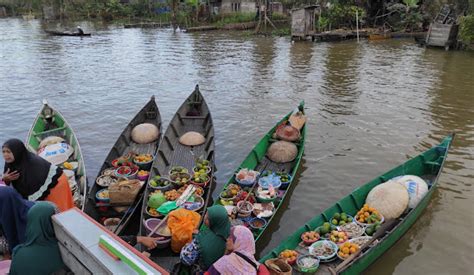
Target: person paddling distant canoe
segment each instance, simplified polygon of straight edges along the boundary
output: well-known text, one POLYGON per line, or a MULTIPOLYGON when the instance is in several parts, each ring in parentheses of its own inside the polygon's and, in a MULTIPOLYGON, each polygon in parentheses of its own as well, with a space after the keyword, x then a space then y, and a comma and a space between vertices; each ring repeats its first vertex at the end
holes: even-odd
POLYGON ((79 26, 77 26, 77 30, 78 34, 83 35, 84 33, 83 29, 79 26))

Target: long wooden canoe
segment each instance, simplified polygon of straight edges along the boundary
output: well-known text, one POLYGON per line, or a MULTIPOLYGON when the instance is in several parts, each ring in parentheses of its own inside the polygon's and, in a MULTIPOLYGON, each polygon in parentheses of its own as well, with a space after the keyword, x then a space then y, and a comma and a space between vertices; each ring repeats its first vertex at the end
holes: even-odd
MULTIPOLYGON (((222 190, 225 190, 229 184, 237 184, 234 174, 244 168, 257 171, 261 173, 265 171, 279 172, 288 173, 291 177, 288 186, 285 191, 280 189, 277 200, 273 202, 275 208, 272 215, 266 219, 267 225, 260 230, 254 232, 255 242, 257 242, 264 233, 279 210, 286 197, 288 192, 295 181, 295 177, 303 155, 304 149, 306 130, 306 123, 302 128, 300 133, 301 135, 299 140, 295 143, 298 149, 298 153, 296 157, 293 161, 285 163, 277 163, 270 160, 266 155, 268 148, 274 141, 273 136, 278 126, 287 121, 293 112, 293 111, 289 113, 282 119, 261 139, 235 171, 233 175, 228 181, 222 190)), ((300 111, 304 111, 304 102, 301 102, 298 108, 300 111)), ((221 200, 216 200, 215 204, 221 204, 221 200)))
MULTIPOLYGON (((210 201, 212 192, 215 187, 215 181, 213 175, 215 169, 214 162, 214 149, 215 149, 213 120, 207 104, 199 90, 197 85, 194 91, 179 108, 173 117, 165 133, 152 166, 152 171, 148 181, 157 175, 168 177, 170 169, 174 166, 181 166, 187 169, 192 173, 192 169, 195 164, 195 160, 199 157, 208 160, 212 168, 210 177, 211 181, 204 190, 203 198, 205 202, 204 207, 199 211, 202 217, 210 201), (202 134, 205 138, 205 142, 201 145, 191 147, 183 145, 179 142, 179 138, 188 131, 194 131, 202 134)), ((169 247, 152 251, 151 259, 166 269, 171 270, 172 266, 179 261, 179 254, 173 253, 169 247)), ((143 201, 139 235, 146 236, 146 231, 142 221, 152 217, 146 213, 149 194, 154 190, 147 185, 143 201)))
POLYGON ((46 30, 45 32, 53 36, 73 36, 86 37, 90 37, 91 35, 91 33, 82 33, 74 32, 62 31, 46 30))
MULTIPOLYGON (((442 171, 454 134, 448 136, 438 145, 409 160, 403 164, 385 173, 353 191, 353 192, 336 203, 298 229, 278 246, 260 259, 262 263, 268 259, 278 257, 279 253, 286 249, 298 249, 302 233, 312 230, 326 222, 337 212, 344 212, 355 217, 356 212, 365 204, 365 199, 372 188, 395 177, 405 175, 415 175, 424 179, 428 184, 429 188, 428 192, 415 208, 409 210, 396 220, 394 225, 389 230, 384 232, 375 245, 364 251, 349 265, 345 269, 341 270, 341 274, 359 274, 363 271, 387 250, 398 240, 400 239, 419 217, 428 204, 438 183, 438 179, 442 171)), ((338 259, 330 264, 321 264, 317 274, 328 273, 328 267, 335 267, 343 261, 338 259)))
MULTIPOLYGON (((161 116, 153 95, 148 103, 144 106, 128 124, 120 135, 107 156, 97 176, 98 178, 104 170, 112 167, 112 161, 130 152, 141 154, 148 154, 155 155, 159 144, 161 140, 161 116), (148 144, 138 144, 133 141, 131 137, 131 132, 134 127, 143 123, 150 123, 155 125, 159 128, 160 135, 156 141, 148 144)), ((134 234, 138 231, 138 227, 137 223, 139 215, 139 211, 143 192, 139 193, 134 204, 127 209, 125 213, 117 212, 117 208, 111 207, 101 207, 96 202, 95 196, 97 191, 103 188, 94 181, 89 193, 84 211, 95 220, 102 224, 101 221, 105 218, 116 217, 121 219, 120 225, 116 228, 115 233, 118 235, 125 234, 134 234)))
POLYGON ((46 138, 52 136, 57 136, 62 138, 75 150, 67 162, 77 162, 78 166, 75 175, 76 186, 71 186, 75 205, 79 208, 83 210, 87 193, 87 177, 83 157, 79 143, 74 132, 61 113, 50 106, 46 100, 43 100, 43 104, 29 131, 26 142, 28 150, 34 153, 38 151, 41 141, 46 138))

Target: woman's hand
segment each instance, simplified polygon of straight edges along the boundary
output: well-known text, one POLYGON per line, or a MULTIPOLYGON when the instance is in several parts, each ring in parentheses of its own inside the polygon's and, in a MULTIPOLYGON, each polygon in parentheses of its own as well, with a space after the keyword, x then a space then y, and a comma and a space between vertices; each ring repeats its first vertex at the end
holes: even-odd
POLYGON ((9 167, 6 172, 3 174, 2 179, 5 182, 11 182, 17 180, 19 178, 20 174, 18 171, 12 171, 11 173, 9 167))
POLYGON ((157 247, 156 241, 160 240, 162 238, 156 238, 140 236, 137 236, 137 243, 140 243, 144 245, 149 250, 151 250, 157 247))

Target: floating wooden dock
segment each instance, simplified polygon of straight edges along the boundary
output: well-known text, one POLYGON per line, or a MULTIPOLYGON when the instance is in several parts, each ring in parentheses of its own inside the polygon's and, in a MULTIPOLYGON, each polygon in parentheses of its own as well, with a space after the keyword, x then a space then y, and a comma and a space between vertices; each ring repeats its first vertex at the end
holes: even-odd
POLYGON ((172 23, 168 22, 163 22, 165 23, 159 22, 141 22, 139 23, 134 23, 124 24, 124 28, 155 28, 170 27, 172 23))

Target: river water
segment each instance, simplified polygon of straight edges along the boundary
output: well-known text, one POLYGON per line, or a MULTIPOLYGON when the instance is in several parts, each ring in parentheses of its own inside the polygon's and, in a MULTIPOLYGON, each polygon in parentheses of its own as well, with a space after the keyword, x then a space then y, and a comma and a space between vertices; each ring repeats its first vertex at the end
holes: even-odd
POLYGON ((219 189, 255 144, 279 118, 295 107, 300 100, 305 100, 309 119, 305 154, 300 175, 287 205, 272 227, 273 233, 264 239, 258 249, 260 253, 266 253, 302 224, 359 186, 439 142, 448 133, 455 131, 457 135, 433 199, 420 218, 402 239, 367 270, 367 274, 471 274, 474 260, 474 212, 473 208, 474 154, 474 53, 419 48, 411 40, 390 40, 373 43, 367 41, 334 43, 291 43, 289 38, 257 37, 243 33, 174 33, 166 29, 124 29, 118 26, 80 22, 84 29, 93 32, 92 38, 50 37, 43 31, 56 25, 43 26, 40 21, 26 21, 15 19, 0 19, 0 142, 15 136, 24 140, 44 97, 63 113, 73 127, 81 144, 90 180, 94 178, 107 153, 126 124, 151 96, 155 95, 166 126, 176 110, 198 83, 212 111, 215 126, 219 189))

